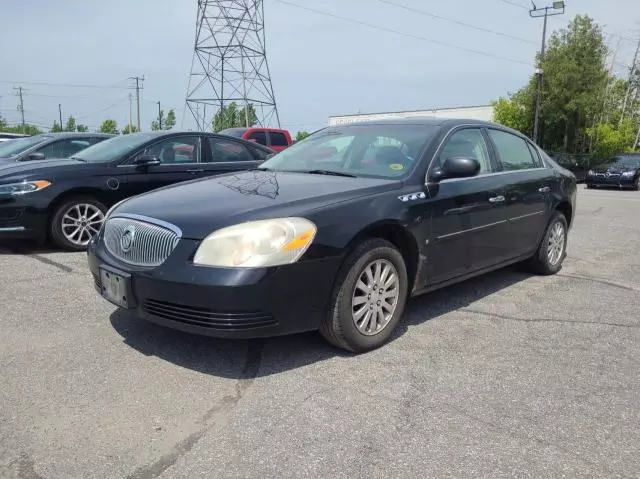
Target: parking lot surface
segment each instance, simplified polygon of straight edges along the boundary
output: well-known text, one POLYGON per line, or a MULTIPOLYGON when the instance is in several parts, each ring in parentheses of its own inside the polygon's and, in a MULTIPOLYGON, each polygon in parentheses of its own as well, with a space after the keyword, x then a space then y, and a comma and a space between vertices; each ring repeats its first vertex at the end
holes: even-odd
POLYGON ((232 341, 197 337, 162 328, 118 312, 95 293, 83 254, 55 252, 24 244, 0 244, 0 478, 168 478, 367 477, 640 477, 640 192, 587 190, 579 185, 578 208, 564 267, 556 277, 530 276, 511 267, 413 300, 390 345, 357 357, 335 350, 315 334, 250 341, 232 341))

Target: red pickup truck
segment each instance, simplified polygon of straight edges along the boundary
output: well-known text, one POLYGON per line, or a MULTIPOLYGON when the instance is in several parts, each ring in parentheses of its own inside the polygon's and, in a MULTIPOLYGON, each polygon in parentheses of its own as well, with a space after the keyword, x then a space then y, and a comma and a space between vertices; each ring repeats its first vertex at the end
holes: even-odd
POLYGON ((265 146, 277 152, 282 151, 293 143, 293 141, 289 131, 280 129, 268 128, 251 127, 247 128, 230 128, 220 131, 219 134, 227 135, 255 142, 265 146))

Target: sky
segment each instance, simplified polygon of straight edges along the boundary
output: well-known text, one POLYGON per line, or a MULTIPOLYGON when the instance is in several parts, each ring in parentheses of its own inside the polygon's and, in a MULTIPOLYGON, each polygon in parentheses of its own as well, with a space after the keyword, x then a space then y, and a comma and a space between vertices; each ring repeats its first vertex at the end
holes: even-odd
MULTIPOLYGON (((294 133, 300 130, 312 131, 326 126, 330 115, 482 105, 521 87, 534 70, 533 60, 541 42, 542 20, 529 18, 527 0, 450 0, 446 1, 404 0, 265 0, 266 51, 281 125, 294 133), (415 10, 389 5, 389 1, 415 10), (478 29, 497 31, 499 35, 478 29)), ((197 0, 57 0, 2 0, 0 7, 0 114, 12 124, 21 122, 15 87, 23 86, 25 121, 47 128, 58 118, 60 103, 64 122, 70 114, 94 131, 104 119, 115 119, 122 128, 129 122, 129 94, 134 94, 133 117, 135 123, 135 93, 132 76, 144 77, 140 103, 141 124, 144 132, 156 117, 159 100, 163 109, 175 108, 178 128, 189 129, 195 125, 185 102, 194 46, 197 0)), ((636 0, 567 0, 566 14, 549 19, 549 32, 563 27, 577 14, 588 14, 602 26, 611 49, 619 47, 614 72, 626 76, 624 64, 630 64, 640 30, 640 3, 636 0)))

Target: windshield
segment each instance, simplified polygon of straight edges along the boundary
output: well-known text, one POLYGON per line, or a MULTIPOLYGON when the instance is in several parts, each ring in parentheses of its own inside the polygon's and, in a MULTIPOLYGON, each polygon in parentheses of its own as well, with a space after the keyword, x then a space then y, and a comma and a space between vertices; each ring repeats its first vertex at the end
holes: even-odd
POLYGON ((613 158, 612 162, 619 165, 627 167, 640 168, 640 156, 634 156, 621 156, 613 158))
POLYGON ((33 137, 19 138, 0 143, 0 157, 13 157, 18 155, 30 148, 48 139, 49 137, 35 136, 33 137))
POLYGON ((380 178, 397 178, 406 176, 411 171, 425 144, 431 140, 438 129, 435 125, 405 124, 385 125, 373 124, 371 125, 349 125, 326 128, 315 133, 277 154, 262 164, 259 168, 277 171, 290 171, 313 172, 318 170, 356 176, 380 178))
POLYGON ((231 128, 220 131, 219 134, 231 136, 238 138, 242 138, 242 135, 248 130, 245 128, 231 128))
POLYGON ((104 140, 75 154, 72 158, 91 163, 98 163, 114 161, 127 154, 133 151, 148 141, 157 136, 151 133, 133 133, 119 136, 104 140))

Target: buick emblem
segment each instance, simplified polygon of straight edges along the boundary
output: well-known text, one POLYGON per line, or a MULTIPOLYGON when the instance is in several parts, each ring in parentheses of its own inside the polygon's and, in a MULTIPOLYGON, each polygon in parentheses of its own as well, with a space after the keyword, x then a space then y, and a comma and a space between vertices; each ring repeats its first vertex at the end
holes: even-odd
POLYGON ((611 175, 611 173, 607 171, 605 174, 605 177, 610 177, 611 175))
POLYGON ((128 226, 122 234, 120 241, 120 246, 123 253, 127 253, 130 252, 133 246, 135 237, 135 226, 128 226))

